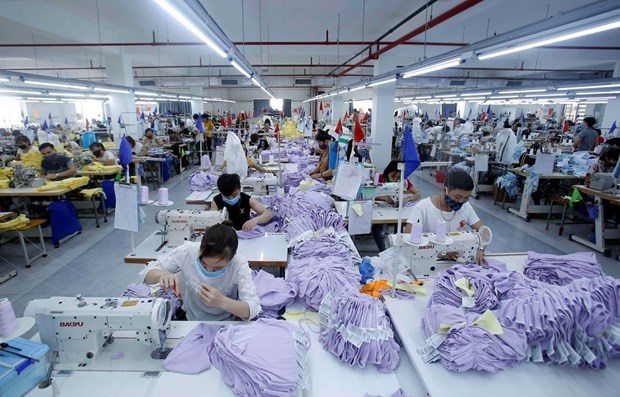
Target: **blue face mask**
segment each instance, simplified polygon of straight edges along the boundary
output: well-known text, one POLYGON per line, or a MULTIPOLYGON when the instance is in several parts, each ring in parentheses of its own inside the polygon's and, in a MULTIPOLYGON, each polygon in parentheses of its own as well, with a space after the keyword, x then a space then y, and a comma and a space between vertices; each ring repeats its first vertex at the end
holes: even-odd
POLYGON ((207 271, 204 267, 200 261, 197 257, 196 262, 198 267, 202 274, 206 277, 213 278, 213 277, 217 277, 225 273, 226 269, 227 268, 223 268, 217 271, 211 272, 207 271))
POLYGON ((240 193, 238 196, 233 199, 231 199, 223 198, 224 203, 225 203, 232 206, 236 205, 239 202, 240 198, 240 193))
POLYGON ((456 211, 460 210, 464 203, 459 202, 453 199, 446 194, 444 197, 445 202, 446 202, 452 211, 456 211))

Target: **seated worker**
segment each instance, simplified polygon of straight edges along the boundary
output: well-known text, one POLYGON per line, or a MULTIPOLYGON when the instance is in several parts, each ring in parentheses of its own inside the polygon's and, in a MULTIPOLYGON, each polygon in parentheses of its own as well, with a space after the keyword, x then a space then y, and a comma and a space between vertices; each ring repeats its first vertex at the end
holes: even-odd
POLYGON ((229 225, 225 223, 212 226, 205 233, 201 242, 187 242, 167 254, 161 256, 155 261, 151 262, 139 273, 144 283, 151 284, 159 283, 162 288, 172 289, 183 296, 183 309, 189 321, 220 321, 231 320, 236 317, 245 320, 251 320, 262 311, 247 259, 237 253, 238 239, 236 231, 229 225))
POLYGON ((133 137, 132 137, 128 135, 126 137, 127 142, 129 143, 132 150, 132 154, 135 155, 139 155, 142 151, 143 146, 140 142, 136 142, 133 137))
POLYGON ((331 135, 327 132, 329 131, 319 130, 315 136, 315 140, 318 145, 318 151, 320 152, 320 156, 319 163, 315 169, 309 173, 311 178, 316 179, 322 178, 325 180, 331 180, 333 176, 333 170, 329 169, 329 146, 332 141, 331 135))
MULTIPOLYGON (((379 183, 387 183, 394 182, 399 183, 400 181, 401 172, 398 168, 398 161, 392 160, 385 169, 383 173, 377 176, 379 183)), ((421 194, 408 179, 405 179, 405 183, 407 188, 403 193, 403 205, 408 202, 420 200, 421 194)), ((379 224, 373 224, 371 230, 376 244, 380 252, 386 249, 383 232, 383 225, 379 224)), ((379 196, 374 198, 375 201, 382 201, 386 202, 390 205, 397 205, 398 203, 393 200, 390 196, 379 196)))
MULTIPOLYGON (((447 232, 454 232, 461 231, 469 227, 477 231, 484 225, 476 214, 472 206, 467 202, 474 187, 473 179, 467 172, 460 170, 453 170, 446 175, 444 187, 439 195, 426 198, 422 200, 411 209, 405 230, 409 234, 413 223, 422 222, 424 233, 435 233, 437 221, 443 218, 447 223, 447 232)), ((481 265, 484 261, 484 247, 480 247, 476 256, 476 262, 481 265)), ((458 253, 449 252, 440 259, 458 260, 458 253)))
POLYGON ((171 146, 170 148, 173 154, 178 157, 181 164, 183 168, 188 167, 189 163, 188 157, 185 152, 185 150, 181 148, 181 144, 184 144, 180 135, 172 132, 169 135, 171 146))
POLYGON ((69 139, 65 136, 61 137, 61 141, 66 151, 71 153, 72 152, 77 151, 81 152, 81 147, 78 143, 73 140, 69 139))
POLYGON ((257 133, 253 133, 250 137, 250 143, 256 147, 258 151, 267 150, 271 147, 270 146, 267 140, 264 135, 262 136, 257 133))
POLYGON ((144 156, 148 155, 148 151, 150 147, 159 146, 159 144, 151 128, 147 128, 145 131, 145 137, 143 141, 142 148, 142 149, 139 155, 144 156))
POLYGON ((73 176, 76 174, 77 170, 74 164, 70 158, 66 156, 57 154, 54 146, 50 143, 44 143, 39 146, 39 150, 44 159, 41 162, 41 175, 45 175, 50 180, 62 180, 73 176))
POLYGON ((255 198, 241 192, 240 176, 236 174, 222 174, 217 181, 217 185, 220 193, 213 198, 212 210, 227 209, 229 218, 236 230, 251 231, 259 224, 264 224, 272 220, 273 214, 268 210, 255 198), (258 215, 250 220, 250 211, 253 210, 258 215))
POLYGON ((104 165, 116 165, 117 163, 116 156, 111 151, 107 151, 103 144, 99 142, 94 142, 89 145, 89 149, 94 156, 93 160, 100 163, 104 165))
POLYGON ((23 163, 25 167, 31 167, 39 169, 43 158, 37 147, 32 145, 29 138, 24 135, 20 135, 14 140, 18 148, 17 152, 16 159, 17 160, 23 163))
POLYGON ((620 148, 614 146, 605 150, 601 153, 597 162, 590 167, 586 175, 585 183, 588 184, 590 183, 590 176, 595 173, 609 173, 613 172, 616 165, 620 156, 620 148))

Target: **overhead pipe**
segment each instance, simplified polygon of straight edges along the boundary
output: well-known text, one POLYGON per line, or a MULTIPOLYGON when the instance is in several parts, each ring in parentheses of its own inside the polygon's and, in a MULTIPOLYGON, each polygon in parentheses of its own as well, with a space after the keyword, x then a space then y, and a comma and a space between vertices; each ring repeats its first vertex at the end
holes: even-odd
POLYGON ((347 68, 342 72, 335 75, 335 77, 339 77, 343 76, 350 71, 355 69, 363 65, 369 61, 375 59, 384 53, 420 34, 426 30, 436 26, 474 6, 482 2, 484 0, 466 0, 429 21, 423 25, 415 29, 401 37, 391 44, 384 47, 371 54, 355 64, 347 68))

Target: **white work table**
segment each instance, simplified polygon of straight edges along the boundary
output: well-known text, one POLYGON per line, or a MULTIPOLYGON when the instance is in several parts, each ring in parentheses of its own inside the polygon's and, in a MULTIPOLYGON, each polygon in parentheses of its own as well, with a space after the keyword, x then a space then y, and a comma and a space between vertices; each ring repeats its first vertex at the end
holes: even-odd
MULTIPOLYGON (((372 224, 397 224, 398 220, 398 207, 385 206, 385 207, 374 204, 373 207, 372 220, 372 224)), ((347 201, 337 201, 335 204, 336 211, 346 220, 348 216, 347 211, 347 201)), ((403 224, 406 223, 408 216, 409 212, 412 207, 404 207, 402 213, 403 224)))
MULTIPOLYGON (((527 362, 522 363, 516 367, 498 371, 494 374, 480 371, 454 372, 446 370, 439 362, 425 363, 415 350, 426 345, 420 326, 430 296, 434 287, 434 280, 430 279, 426 282, 427 296, 419 296, 409 301, 386 298, 386 305, 395 328, 410 359, 424 387, 431 397, 474 397, 487 396, 520 397, 581 396, 618 397, 620 388, 620 359, 610 359, 605 370, 580 369, 527 362)), ((526 256, 522 254, 501 254, 488 256, 506 263, 511 270, 522 271, 526 256)))
POLYGON ((186 205, 193 205, 210 206, 213 200, 213 197, 220 192, 216 190, 207 190, 202 192, 196 191, 191 193, 186 197, 185 201, 186 205))
MULTIPOLYGON (((287 266, 288 252, 288 248, 284 233, 268 233, 264 236, 252 239, 239 239, 238 253, 243 256, 248 260, 250 266, 260 266, 283 267, 287 266)), ((160 230, 151 234, 140 244, 135 249, 134 255, 128 254, 124 259, 124 263, 141 264, 145 264, 156 259, 158 257, 172 251, 173 248, 163 243, 163 234, 160 230)))

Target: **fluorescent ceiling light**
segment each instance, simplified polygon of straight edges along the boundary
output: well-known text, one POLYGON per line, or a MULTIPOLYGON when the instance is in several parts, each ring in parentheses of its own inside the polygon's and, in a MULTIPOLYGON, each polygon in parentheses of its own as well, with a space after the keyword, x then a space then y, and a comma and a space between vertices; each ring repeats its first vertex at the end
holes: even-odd
POLYGON ((161 97, 170 98, 175 98, 176 100, 177 96, 178 95, 166 94, 160 94, 161 97))
POLYGON ((503 91, 499 91, 498 94, 517 94, 526 93, 543 92, 548 91, 545 89, 528 89, 524 90, 517 90, 503 91))
POLYGON ((0 100, 20 100, 23 98, 19 97, 5 96, 0 96, 0 100))
POLYGON ((602 91, 597 91, 593 92, 577 92, 576 95, 597 95, 616 94, 620 94, 620 91, 606 91, 608 92, 602 91))
POLYGON ((567 94, 565 93, 561 92, 563 93, 544 94, 529 94, 524 96, 527 98, 531 98, 548 97, 555 97, 565 95, 567 94))
POLYGON ((401 76, 405 79, 415 76, 425 74, 451 67, 458 66, 464 61, 459 57, 437 63, 433 65, 425 66, 413 70, 405 73, 401 76))
POLYGON ((455 94, 453 95, 435 95, 436 98, 454 98, 458 96, 455 94))
POLYGON ((103 98, 107 99, 108 97, 108 95, 91 94, 89 94, 88 97, 91 98, 103 98))
POLYGON ((486 98, 484 97, 468 97, 463 99, 466 101, 467 101, 474 100, 472 101, 479 100, 483 100, 486 98))
POLYGON ((252 83, 259 87, 261 87, 262 86, 258 80, 254 77, 251 77, 251 79, 252 83))
POLYGON ((168 1, 164 0, 153 0, 158 4, 171 15, 186 28, 189 30, 201 40, 211 48, 219 55, 223 58, 226 58, 227 56, 226 52, 219 47, 216 43, 209 38, 186 18, 186 17, 173 7, 168 1))
POLYGON ((516 95, 506 95, 504 96, 491 96, 488 98, 493 100, 497 99, 509 99, 518 98, 518 96, 516 95))
POLYGON ((473 97, 482 96, 490 95, 493 93, 491 92, 481 92, 479 93, 469 93, 461 94, 462 97, 466 97, 475 96, 473 97))
POLYGON ((490 51, 486 53, 483 49, 476 57, 480 60, 484 60, 513 53, 522 51, 533 48, 540 47, 568 40, 593 34, 608 30, 615 29, 620 27, 620 21, 615 21, 613 22, 585 29, 578 30, 571 33, 558 36, 551 38, 533 41, 527 44, 517 45, 503 50, 495 51, 490 51))
POLYGON ((251 78, 250 72, 249 74, 241 65, 234 60, 235 59, 230 58, 230 63, 247 78, 251 78))
POLYGON ((42 92, 38 91, 28 91, 22 90, 4 89, 0 89, 0 93, 8 93, 27 94, 34 95, 38 94, 42 94, 42 92))
POLYGON ((85 94, 77 93, 67 93, 53 92, 49 92, 49 95, 52 96, 57 96, 76 97, 85 97, 85 94))
POLYGON ((364 85, 362 85, 357 87, 351 88, 349 88, 349 92, 357 91, 363 89, 367 87, 364 85))
POLYGON ((183 96, 179 95, 178 98, 181 99, 188 99, 188 100, 192 98, 189 96, 183 96))
POLYGON ((368 87, 372 87, 388 83, 396 81, 396 76, 392 76, 387 78, 386 78, 372 82, 368 84, 368 87))
POLYGON ((25 82, 26 84, 37 85, 49 86, 54 87, 58 87, 72 89, 84 90, 88 89, 88 87, 76 85, 67 84, 61 83, 57 83, 41 82, 26 80, 25 82))
POLYGON ((431 96, 419 96, 415 97, 415 99, 430 99, 433 97, 431 96))
POLYGON ((337 91, 337 95, 339 95, 349 92, 348 89, 343 89, 339 91, 337 91))
POLYGON ((8 82, 9 80, 8 78, 0 77, 0 82, 8 82))
POLYGON ((135 96, 136 95, 140 95, 156 97, 160 95, 159 94, 151 92, 141 91, 134 91, 135 96))
POLYGON ((568 90, 572 90, 593 89, 603 89, 607 88, 620 87, 620 84, 606 84, 604 85, 583 86, 569 87, 565 87, 559 88, 557 89, 568 90))
POLYGON ((68 101, 51 100, 43 100, 40 102, 45 103, 68 103, 68 101))
POLYGON ((125 90, 106 88, 102 88, 96 87, 95 86, 94 91, 101 92, 107 92, 118 93, 127 94, 131 92, 129 90, 125 90))

